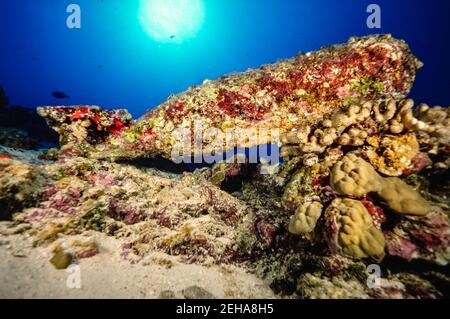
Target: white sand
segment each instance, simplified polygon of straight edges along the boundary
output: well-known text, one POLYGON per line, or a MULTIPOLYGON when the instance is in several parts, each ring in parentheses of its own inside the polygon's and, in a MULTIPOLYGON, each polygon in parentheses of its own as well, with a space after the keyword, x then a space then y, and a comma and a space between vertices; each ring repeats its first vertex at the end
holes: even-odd
POLYGON ((243 269, 233 266, 216 266, 188 265, 177 262, 176 258, 160 253, 155 253, 144 261, 134 265, 120 256, 120 242, 113 238, 101 235, 100 248, 100 253, 94 257, 83 259, 79 262, 81 283, 81 289, 67 287, 66 282, 71 274, 64 270, 56 270, 49 261, 52 255, 49 247, 32 248, 31 239, 24 235, 0 235, 0 298, 158 298, 161 291, 172 290, 179 299, 183 297, 181 291, 187 287, 195 285, 205 289, 218 298, 276 298, 270 288, 253 274, 249 274, 243 269), (158 260, 173 261, 171 266, 159 265, 158 260))

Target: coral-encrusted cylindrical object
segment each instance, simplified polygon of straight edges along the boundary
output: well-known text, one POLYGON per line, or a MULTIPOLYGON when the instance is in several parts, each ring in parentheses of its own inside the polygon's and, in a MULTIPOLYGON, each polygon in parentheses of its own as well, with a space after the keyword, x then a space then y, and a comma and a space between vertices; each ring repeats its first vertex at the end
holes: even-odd
POLYGON ((138 157, 158 154, 170 158, 172 149, 177 142, 174 132, 178 127, 194 131, 196 122, 201 121, 201 127, 204 132, 209 128, 216 129, 202 140, 203 150, 223 151, 232 147, 249 147, 266 143, 271 141, 271 135, 262 129, 278 129, 281 134, 295 127, 317 123, 323 116, 357 101, 387 98, 403 99, 409 92, 414 81, 416 70, 421 67, 421 62, 412 55, 407 44, 388 35, 371 35, 373 36, 351 38, 348 43, 324 48, 318 51, 299 55, 294 58, 279 61, 256 70, 250 69, 242 73, 231 74, 212 81, 207 80, 201 85, 193 87, 180 94, 172 96, 158 107, 150 111, 140 119, 130 128, 111 138, 106 144, 100 146, 101 156, 120 157, 138 157), (232 129, 250 129, 258 130, 249 137, 241 133, 234 133, 235 141, 225 146, 225 131, 232 129))

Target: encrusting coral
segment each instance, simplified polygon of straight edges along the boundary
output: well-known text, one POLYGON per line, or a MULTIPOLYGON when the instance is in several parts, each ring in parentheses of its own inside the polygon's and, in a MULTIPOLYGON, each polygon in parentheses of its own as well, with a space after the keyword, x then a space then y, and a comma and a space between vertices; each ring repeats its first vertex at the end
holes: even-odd
POLYGON ((412 165, 420 153, 420 147, 415 134, 411 132, 406 134, 396 135, 389 134, 370 136, 366 141, 367 145, 361 152, 364 157, 382 174, 390 176, 400 176, 405 174, 405 170, 412 165))

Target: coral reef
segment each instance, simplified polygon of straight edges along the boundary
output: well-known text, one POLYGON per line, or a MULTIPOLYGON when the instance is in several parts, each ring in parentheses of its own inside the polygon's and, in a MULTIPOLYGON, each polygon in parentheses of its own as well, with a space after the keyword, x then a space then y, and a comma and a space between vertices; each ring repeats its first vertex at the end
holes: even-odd
POLYGON ((61 155, 70 155, 84 156, 90 152, 96 144, 103 142, 109 134, 116 135, 128 127, 131 121, 131 116, 127 110, 103 110, 97 106, 81 106, 71 107, 58 106, 54 107, 38 108, 37 111, 39 115, 46 119, 48 125, 54 129, 60 136, 61 155))
MULTIPOLYGON (((230 252, 234 243, 233 227, 244 217, 247 206, 208 182, 201 173, 172 176, 152 170, 141 170, 127 165, 111 163, 103 163, 81 158, 68 158, 58 162, 40 166, 41 170, 47 172, 47 179, 37 181, 33 179, 22 181, 19 185, 24 188, 31 183, 35 192, 39 190, 39 202, 21 201, 23 212, 15 216, 15 220, 32 224, 33 228, 29 231, 36 239, 36 244, 46 244, 53 243, 58 246, 54 252, 70 252, 79 259, 80 253, 69 248, 82 241, 71 238, 69 245, 66 237, 84 233, 90 230, 103 232, 121 238, 127 238, 129 243, 124 249, 124 254, 137 261, 148 252, 155 249, 179 256, 189 262, 198 261, 210 264, 215 259, 225 258, 230 252), (65 245, 59 244, 60 239, 64 239, 65 245)), ((8 181, 4 194, 11 195, 10 185, 24 174, 16 171, 25 164, 15 164, 14 169, 16 173, 14 177, 2 171, 2 180, 8 181)), ((5 202, 14 203, 10 198, 4 198, 5 202)), ((30 197, 35 194, 25 193, 26 188, 22 193, 30 197)))
POLYGON ((277 177, 264 175, 256 177, 244 187, 239 197, 255 209, 252 215, 244 220, 240 227, 239 250, 260 275, 270 282, 273 289, 279 293, 307 298, 439 298, 448 287, 449 282, 444 269, 432 264, 443 265, 448 264, 448 233, 450 229, 448 216, 441 213, 431 213, 424 216, 401 215, 392 212, 378 201, 365 195, 361 198, 336 197, 329 185, 329 178, 310 178, 304 168, 300 174, 313 185, 309 190, 319 190, 315 195, 304 193, 316 201, 306 201, 304 207, 298 208, 289 221, 289 211, 281 208, 284 186, 278 186, 277 177), (368 287, 370 273, 368 269, 375 261, 381 272, 378 287, 368 287), (421 259, 427 261, 430 268, 413 264, 412 259, 421 259), (344 228, 339 228, 345 223, 349 225, 344 228), (349 211, 348 217, 342 214, 349 211), (358 257, 371 257, 362 259, 358 257))
MULTIPOLYGON (((413 111, 413 100, 403 100, 383 99, 354 104, 330 115, 313 127, 301 127, 283 135, 281 155, 293 162, 304 164, 296 171, 291 172, 292 177, 284 192, 283 203, 288 210, 295 212, 289 228, 292 233, 310 236, 318 232, 316 225, 321 213, 317 208, 313 216, 305 214, 312 201, 316 207, 325 207, 325 225, 319 225, 331 251, 338 252, 356 258, 384 256, 385 237, 380 228, 392 213, 421 216, 437 213, 442 219, 438 224, 429 227, 443 229, 435 237, 437 244, 437 255, 422 251, 413 255, 444 264, 448 263, 446 233, 449 229, 448 214, 442 214, 441 208, 448 212, 448 206, 433 205, 422 197, 421 194, 398 177, 416 174, 428 166, 434 165, 443 169, 448 168, 448 152, 446 148, 450 128, 447 118, 447 109, 438 106, 431 108, 423 104, 413 111), (342 215, 348 205, 353 213, 342 215), (336 198, 344 196, 348 199, 336 198), (378 173, 389 176, 384 177, 378 173)), ((394 255, 402 256, 410 260, 414 257, 399 253, 391 249, 394 255)), ((406 217, 416 221, 415 225, 423 222, 420 217, 406 217)), ((430 243, 418 245, 428 246, 433 252, 430 243)), ((387 236, 392 239, 392 233, 387 236)), ((403 240, 407 247, 407 240, 403 240)))
POLYGON ((413 110, 414 103, 411 99, 398 101, 390 99, 379 102, 372 101, 354 104, 331 115, 314 126, 307 126, 298 128, 284 134, 281 139, 283 145, 281 156, 288 158, 296 156, 308 156, 330 152, 334 149, 353 148, 363 155, 383 174, 391 176, 399 176, 412 167, 415 158, 419 155, 421 150, 432 155, 440 154, 448 160, 448 152, 443 145, 448 145, 448 136, 450 132, 449 124, 445 117, 447 111, 439 106, 427 109, 430 114, 439 114, 435 124, 428 124, 424 121, 433 121, 426 118, 414 117, 413 110))
MULTIPOLYGON (((384 98, 400 99, 407 96, 414 80, 416 72, 422 65, 411 53, 405 42, 395 39, 389 35, 371 35, 373 36, 351 38, 347 44, 331 46, 270 65, 265 65, 256 70, 251 69, 239 74, 231 74, 213 81, 207 81, 180 94, 172 96, 166 101, 140 118, 135 124, 116 135, 109 135, 105 142, 97 144, 94 151, 87 152, 89 156, 97 158, 133 158, 159 155, 170 159, 176 156, 182 156, 186 147, 189 156, 223 152, 234 147, 248 147, 277 142, 271 129, 276 129, 281 134, 295 128, 316 125, 323 117, 357 101, 368 101, 384 98), (193 139, 202 143, 201 147, 192 147, 193 139)), ((41 109, 39 113, 45 117, 53 118, 50 125, 63 132, 71 123, 65 115, 57 111, 41 109), (66 123, 63 128, 59 128, 60 123, 66 123)), ((73 116, 78 111, 72 110, 68 118, 73 116)), ((68 139, 67 133, 63 133, 63 140, 68 139)), ((324 143, 328 143, 329 138, 325 138, 324 143)), ((82 138, 86 138, 84 132, 82 138)))
MULTIPOLYGON (((50 261, 57 269, 64 269, 74 262, 102 253, 99 234, 119 240, 121 257, 132 263, 145 263, 154 253, 169 255, 171 259, 158 258, 159 264, 168 268, 174 261, 207 265, 238 264, 264 278, 277 294, 305 298, 447 298, 450 279, 444 268, 450 261, 450 210, 448 178, 450 122, 448 108, 422 104, 415 108, 412 100, 406 99, 420 64, 406 44, 387 35, 351 38, 347 44, 334 46, 252 70, 203 83, 169 99, 136 121, 124 110, 104 110, 96 106, 40 107, 38 112, 60 136, 60 149, 49 150, 39 157, 28 151, 1 147, 0 168, 0 206, 2 219, 10 219, 6 233, 27 233, 37 245, 49 246, 54 257, 50 261), (281 156, 285 159, 272 174, 267 174, 266 163, 251 165, 247 159, 237 156, 191 172, 150 168, 148 162, 130 160, 158 156, 176 161, 180 139, 192 147, 200 137, 201 147, 189 149, 187 155, 218 154, 235 148, 256 146, 272 142, 276 135, 271 128, 281 134, 281 156), (227 129, 231 129, 231 144, 225 144, 227 129), (369 270, 375 266, 380 271, 375 278, 369 270), (201 137, 194 135, 200 121, 201 137), (253 129, 249 136, 243 129, 253 129)), ((211 296, 195 287, 184 291, 185 296, 211 296)), ((174 293, 166 292, 162 296, 172 297, 174 293)))
MULTIPOLYGON (((423 198, 418 191, 397 177, 383 177, 377 173, 373 166, 353 153, 349 153, 341 159, 323 176, 313 170, 302 168, 297 171, 285 188, 282 201, 287 210, 295 211, 288 228, 291 233, 301 235, 309 239, 314 239, 314 234, 320 233, 327 243, 331 252, 344 254, 350 257, 359 258, 373 257, 377 259, 384 257, 385 239, 382 229, 384 223, 388 221, 387 216, 394 214, 406 215, 405 220, 428 224, 432 229, 437 228, 441 230, 433 238, 444 253, 448 248, 447 232, 450 231, 450 222, 447 214, 442 212, 442 208, 447 211, 449 206, 443 206, 438 203, 434 205, 423 198), (324 223, 318 223, 323 212, 324 223), (441 217, 429 218, 428 215, 441 217), (427 219, 434 222, 425 222, 427 219)), ((423 244, 433 250, 439 251, 429 245, 423 244)), ((392 239, 392 233, 388 231, 388 236, 392 239)), ((444 263, 448 263, 448 257, 444 263)))

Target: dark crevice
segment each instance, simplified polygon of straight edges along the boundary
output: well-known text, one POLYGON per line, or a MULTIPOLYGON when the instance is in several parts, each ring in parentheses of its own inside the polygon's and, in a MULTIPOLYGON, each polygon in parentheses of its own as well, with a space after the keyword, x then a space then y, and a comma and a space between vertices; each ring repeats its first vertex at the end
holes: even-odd
POLYGON ((412 273, 428 281, 432 284, 443 294, 445 298, 450 298, 450 281, 447 279, 450 278, 450 266, 440 266, 429 262, 424 260, 417 260, 407 261, 398 257, 397 256, 386 256, 381 265, 383 269, 388 269, 391 273, 395 274, 400 273, 412 273), (438 273, 444 276, 440 276, 436 275, 438 273))
POLYGON ((201 168, 210 167, 210 164, 202 163, 182 163, 178 164, 168 159, 158 156, 150 158, 142 158, 126 160, 127 159, 118 160, 117 163, 122 164, 126 164, 135 166, 139 168, 152 168, 157 169, 164 172, 177 174, 181 174, 184 172, 192 172, 196 170, 201 168))
POLYGON ((231 193, 236 192, 241 190, 245 183, 250 182, 253 178, 256 173, 258 168, 258 164, 243 164, 240 168, 240 173, 234 176, 227 176, 223 182, 221 183, 220 188, 224 191, 231 193))

